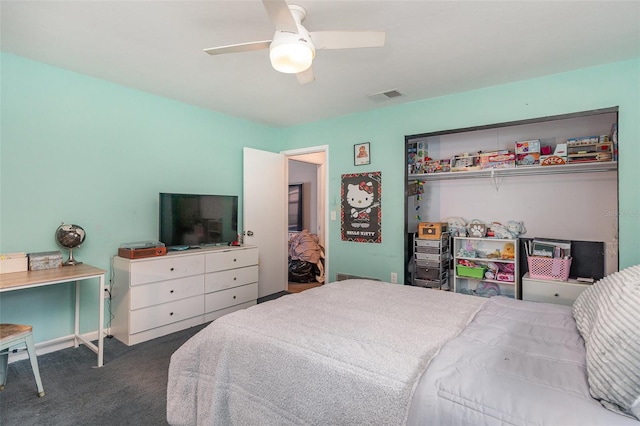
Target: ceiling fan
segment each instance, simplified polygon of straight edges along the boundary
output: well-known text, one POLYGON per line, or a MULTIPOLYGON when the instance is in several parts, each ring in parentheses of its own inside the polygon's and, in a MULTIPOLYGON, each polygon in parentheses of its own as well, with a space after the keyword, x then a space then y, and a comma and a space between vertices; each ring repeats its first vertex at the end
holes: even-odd
POLYGON ((306 16, 306 11, 303 7, 292 4, 287 4, 285 0, 262 0, 269 17, 275 28, 275 32, 272 40, 257 41, 204 49, 209 55, 215 55, 265 49, 269 48, 271 64, 276 70, 284 73, 295 74, 300 84, 306 84, 315 80, 312 64, 316 49, 335 49, 377 47, 385 46, 385 31, 315 31, 309 32, 302 24, 306 16))

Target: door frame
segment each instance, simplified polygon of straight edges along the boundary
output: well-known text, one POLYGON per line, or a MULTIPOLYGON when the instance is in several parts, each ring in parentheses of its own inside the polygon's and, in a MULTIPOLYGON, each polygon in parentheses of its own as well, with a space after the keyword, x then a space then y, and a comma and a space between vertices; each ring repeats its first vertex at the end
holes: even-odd
POLYGON ((288 183, 289 175, 288 171, 289 159, 296 160, 296 156, 318 153, 324 153, 324 161, 318 165, 318 196, 319 200, 318 211, 318 218, 322 217, 322 229, 323 233, 325 262, 324 266, 325 278, 325 284, 330 276, 329 255, 329 218, 330 214, 329 209, 329 172, 329 145, 316 146, 304 148, 280 151, 285 157, 285 182, 288 183))

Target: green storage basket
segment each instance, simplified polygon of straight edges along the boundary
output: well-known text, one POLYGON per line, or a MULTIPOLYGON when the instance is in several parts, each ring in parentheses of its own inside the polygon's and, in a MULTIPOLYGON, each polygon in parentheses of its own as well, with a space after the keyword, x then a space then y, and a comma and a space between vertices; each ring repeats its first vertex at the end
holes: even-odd
POLYGON ((456 265, 456 269, 458 277, 464 277, 480 279, 484 278, 484 275, 487 268, 485 266, 477 267, 471 267, 463 265, 456 265))

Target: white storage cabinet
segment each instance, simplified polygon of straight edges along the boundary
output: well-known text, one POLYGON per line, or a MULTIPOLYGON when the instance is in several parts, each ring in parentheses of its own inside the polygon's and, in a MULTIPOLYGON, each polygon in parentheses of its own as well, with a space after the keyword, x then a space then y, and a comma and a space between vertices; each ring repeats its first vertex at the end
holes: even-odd
POLYGON ((113 263, 114 276, 111 289, 113 318, 111 328, 112 335, 127 345, 132 345, 211 321, 225 314, 256 304, 258 293, 258 251, 256 247, 216 247, 183 252, 171 252, 165 256, 136 259, 128 259, 116 256, 113 263))
POLYGON ((580 294, 591 285, 571 279, 567 281, 548 280, 529 277, 531 276, 527 272, 522 278, 522 299, 529 301, 550 303, 561 304, 571 306, 580 294))

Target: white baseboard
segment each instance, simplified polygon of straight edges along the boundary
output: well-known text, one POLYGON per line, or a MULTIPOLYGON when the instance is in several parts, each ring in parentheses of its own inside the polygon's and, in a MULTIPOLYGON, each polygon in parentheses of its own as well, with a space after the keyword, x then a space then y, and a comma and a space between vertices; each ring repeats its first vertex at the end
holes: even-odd
MULTIPOLYGON (((74 347, 74 335, 70 335, 42 342, 35 344, 36 352, 38 356, 68 348, 74 347)), ((28 359, 28 354, 25 346, 19 347, 13 348, 9 355, 9 363, 26 359, 28 359), (17 348, 17 353, 12 351, 17 348)), ((96 331, 90 333, 84 334, 83 337, 91 341, 94 341, 98 339, 98 332, 96 331)), ((82 345, 81 341, 79 345, 82 345)))

